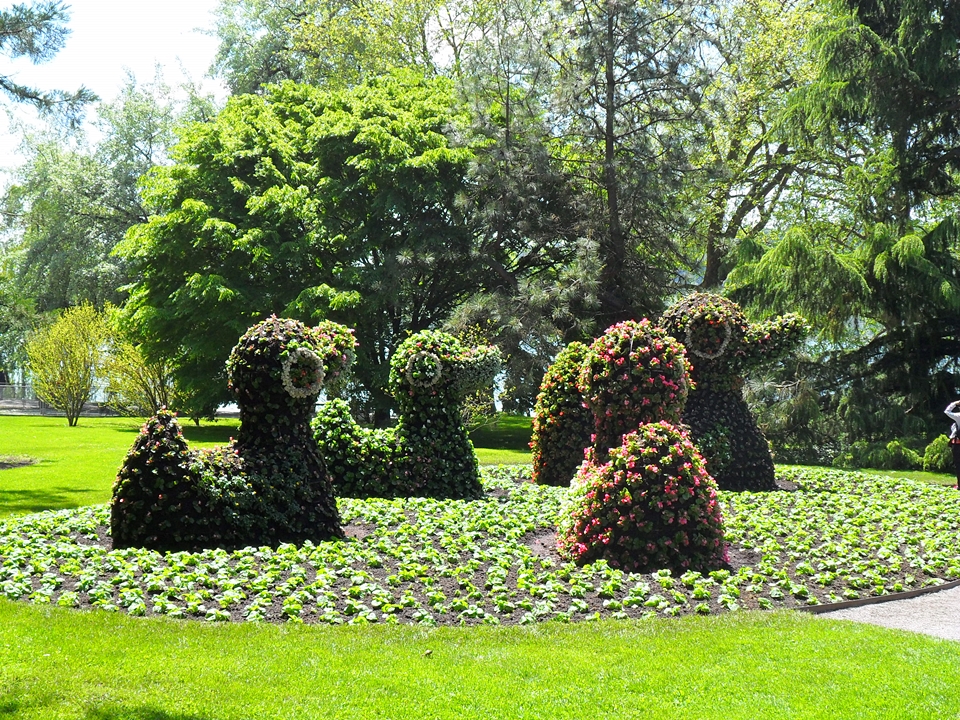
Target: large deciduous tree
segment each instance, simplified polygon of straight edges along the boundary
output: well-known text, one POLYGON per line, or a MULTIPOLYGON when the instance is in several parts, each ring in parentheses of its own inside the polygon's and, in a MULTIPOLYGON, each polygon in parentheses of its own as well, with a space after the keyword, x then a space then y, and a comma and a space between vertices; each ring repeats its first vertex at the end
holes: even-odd
POLYGON ((475 262, 473 236, 459 219, 456 199, 463 187, 470 151, 452 147, 447 134, 463 122, 453 111, 450 82, 398 70, 345 91, 327 91, 290 82, 270 88, 265 96, 234 96, 214 121, 188 126, 173 152, 174 165, 155 169, 146 183, 147 197, 161 212, 131 229, 120 251, 139 274, 126 307, 129 318, 142 330, 151 356, 174 353, 180 387, 208 406, 227 399, 223 365, 236 339, 252 322, 274 312, 310 321, 326 316, 356 328, 359 342, 357 376, 371 394, 373 406, 383 411, 390 402, 385 392, 389 354, 406 333, 435 325, 478 286, 483 266, 475 262))

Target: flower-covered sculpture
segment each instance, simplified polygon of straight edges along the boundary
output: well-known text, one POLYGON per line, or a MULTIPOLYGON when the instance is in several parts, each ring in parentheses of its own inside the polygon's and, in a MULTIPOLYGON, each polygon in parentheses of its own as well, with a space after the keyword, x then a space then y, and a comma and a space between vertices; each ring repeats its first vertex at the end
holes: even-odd
POLYGON ((329 467, 337 495, 353 497, 402 497, 473 498, 482 495, 477 459, 462 420, 462 404, 467 394, 491 384, 500 366, 500 350, 491 346, 466 348, 454 337, 443 332, 426 330, 412 335, 402 342, 391 359, 389 387, 400 413, 396 427, 381 430, 361 428, 353 419, 347 404, 341 400, 333 400, 323 405, 313 422, 315 438, 329 467))
POLYGON ((115 547, 146 547, 159 550, 193 550, 212 547, 231 548, 343 538, 332 486, 308 424, 319 392, 325 383, 335 382, 352 361, 355 342, 349 329, 328 321, 313 329, 297 321, 272 317, 250 328, 234 347, 227 364, 229 383, 239 405, 241 423, 237 438, 231 445, 211 451, 188 450, 175 416, 164 410, 146 423, 120 469, 111 501, 111 530, 115 547))
POLYGON ((751 369, 774 361, 794 348, 802 341, 806 328, 803 318, 792 313, 763 323, 749 324, 738 305, 718 295, 697 292, 667 309, 659 325, 683 343, 692 366, 692 376, 697 388, 690 394, 682 419, 690 428, 691 437, 706 458, 709 470, 722 490, 766 490, 775 488, 773 463, 767 443, 742 397, 743 376, 751 369))
POLYGON ((588 347, 576 342, 560 353, 544 377, 534 416, 534 481, 543 484, 568 485, 584 457, 584 448, 594 446, 598 460, 604 460, 609 448, 619 447, 623 434, 636 430, 639 424, 664 420, 677 423, 691 384, 682 346, 663 331, 645 320, 621 322, 610 327, 588 347))
POLYGON ((539 484, 558 486, 567 486, 584 458, 584 450, 593 432, 594 424, 593 412, 585 405, 578 386, 581 370, 589 348, 581 342, 572 342, 558 354, 554 362, 545 373, 535 405, 533 421, 533 432, 530 446, 533 452, 533 481, 539 484))
POLYGON ((626 434, 618 447, 610 449, 607 462, 598 462, 593 447, 588 450, 586 459, 572 482, 570 495, 558 524, 557 547, 561 557, 582 564, 602 560, 625 571, 644 572, 666 568, 680 572, 687 570, 707 571, 719 568, 727 561, 722 517, 714 482, 707 472, 702 458, 683 430, 668 422, 643 423, 636 431, 626 434))

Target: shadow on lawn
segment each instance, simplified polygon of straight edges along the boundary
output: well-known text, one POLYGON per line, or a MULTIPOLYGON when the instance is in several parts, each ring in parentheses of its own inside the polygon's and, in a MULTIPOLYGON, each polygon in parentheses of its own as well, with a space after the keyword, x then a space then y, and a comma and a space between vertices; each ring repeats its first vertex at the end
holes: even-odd
POLYGON ((128 707, 120 705, 109 705, 86 709, 83 716, 84 720, 213 720, 212 716, 180 713, 170 713, 164 710, 148 706, 134 707, 128 707))
POLYGON ((85 497, 96 493, 95 489, 85 489, 67 486, 37 489, 0 489, 0 506, 11 514, 30 513, 40 512, 46 510, 72 509, 92 503, 85 497))

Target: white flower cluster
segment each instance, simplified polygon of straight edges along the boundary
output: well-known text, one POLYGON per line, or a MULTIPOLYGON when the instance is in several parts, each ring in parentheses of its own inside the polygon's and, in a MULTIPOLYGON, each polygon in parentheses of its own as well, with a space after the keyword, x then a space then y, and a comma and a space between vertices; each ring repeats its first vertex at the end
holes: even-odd
POLYGON ((408 382, 412 387, 421 388, 429 388, 439 382, 442 376, 443 364, 439 356, 434 353, 425 351, 421 351, 413 355, 408 359, 405 370, 405 376, 408 382), (434 371, 432 376, 425 380, 418 380, 413 376, 414 364, 423 358, 429 359, 434 364, 434 371))
POLYGON ((320 357, 306 347, 298 347, 291 351, 282 364, 282 384, 288 394, 296 398, 304 398, 317 395, 323 386, 325 377, 323 363, 320 357), (295 386, 291 377, 291 369, 294 364, 304 360, 307 364, 313 365, 315 381, 304 387, 295 386))

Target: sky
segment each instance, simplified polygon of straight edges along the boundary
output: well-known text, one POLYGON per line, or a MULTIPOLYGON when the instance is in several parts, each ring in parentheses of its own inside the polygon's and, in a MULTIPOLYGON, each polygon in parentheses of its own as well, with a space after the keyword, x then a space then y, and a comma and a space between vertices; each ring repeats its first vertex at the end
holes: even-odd
MULTIPOLYGON (((36 66, 24 59, 13 61, 0 56, 0 72, 11 75, 15 81, 45 90, 56 89, 73 91, 84 85, 107 101, 117 96, 129 70, 142 83, 153 80, 158 63, 162 68, 167 85, 174 86, 188 78, 221 97, 227 94, 221 83, 204 77, 216 53, 217 39, 202 32, 213 30, 213 13, 218 0, 67 0, 71 15, 68 25, 71 30, 64 48, 50 61, 36 66)), ((16 131, 7 128, 0 142, 0 166, 8 168, 18 162, 16 131)), ((37 118, 34 109, 19 107, 14 110, 17 117, 28 120, 37 118)))

